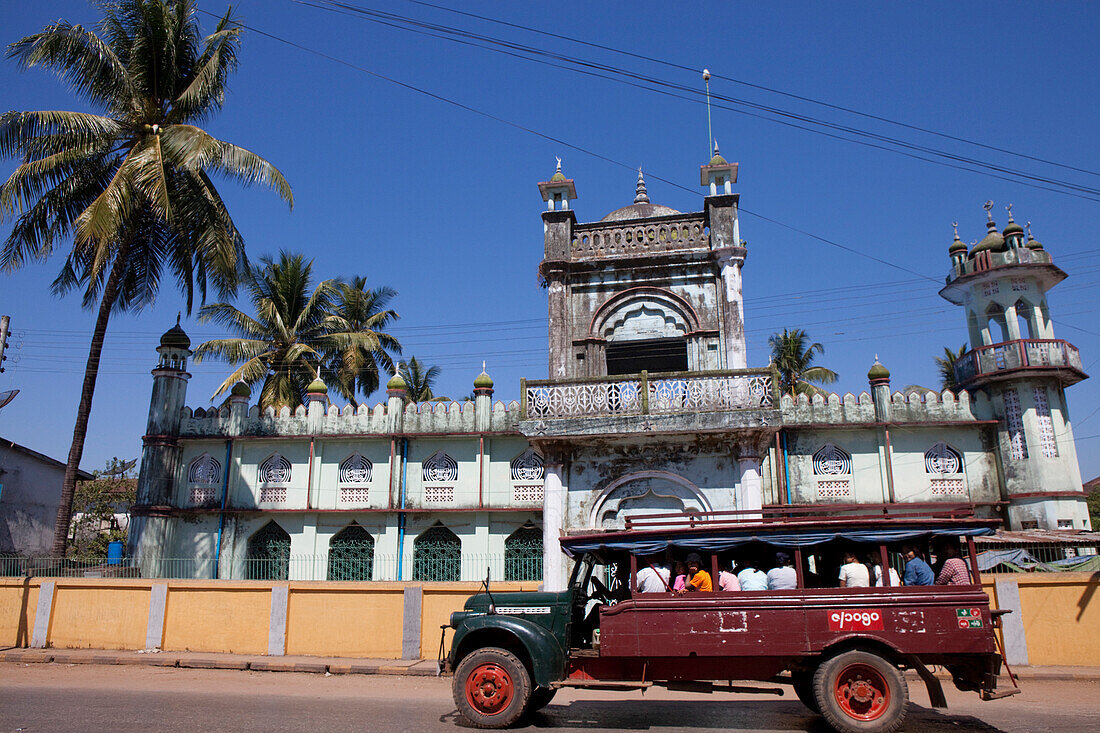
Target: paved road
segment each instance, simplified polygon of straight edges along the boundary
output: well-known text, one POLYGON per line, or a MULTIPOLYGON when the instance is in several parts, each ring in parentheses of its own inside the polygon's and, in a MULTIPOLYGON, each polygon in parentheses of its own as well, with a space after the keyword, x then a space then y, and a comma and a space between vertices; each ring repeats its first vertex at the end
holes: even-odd
MULTIPOLYGON (((434 678, 310 674, 82 665, 0 663, 0 733, 11 731, 280 731, 460 731, 448 681, 434 678)), ((825 732, 825 725, 790 696, 698 695, 651 690, 643 697, 638 693, 562 691, 543 712, 533 715, 524 728, 569 731, 679 731, 728 730, 825 732)), ((1094 731, 1100 728, 1100 681, 1030 681, 1021 696, 983 704, 977 697, 947 690, 951 710, 946 714, 929 710, 924 689, 914 689, 906 731, 1094 731)))

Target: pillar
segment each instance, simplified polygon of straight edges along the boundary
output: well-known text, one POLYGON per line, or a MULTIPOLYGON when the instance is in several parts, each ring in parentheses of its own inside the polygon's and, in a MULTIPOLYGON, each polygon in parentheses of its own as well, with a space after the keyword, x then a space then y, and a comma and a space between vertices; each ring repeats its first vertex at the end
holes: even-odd
POLYGON ((742 444, 737 447, 737 460, 740 474, 736 493, 737 510, 753 513, 739 515, 742 519, 753 518, 758 518, 762 517, 763 495, 762 464, 760 452, 755 445, 742 444))
POLYGON ((559 544, 559 540, 563 526, 566 497, 566 491, 563 481, 563 464, 559 458, 552 459, 548 453, 544 465, 543 547, 544 557, 544 577, 543 590, 551 592, 565 590, 567 582, 565 559, 559 544))

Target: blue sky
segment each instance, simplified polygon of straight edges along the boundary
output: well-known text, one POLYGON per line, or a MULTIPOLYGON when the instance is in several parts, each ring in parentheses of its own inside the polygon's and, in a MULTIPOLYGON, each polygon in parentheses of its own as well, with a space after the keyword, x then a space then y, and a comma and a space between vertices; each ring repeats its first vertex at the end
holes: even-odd
MULTIPOLYGON (((443 367, 440 392, 465 396, 485 359, 501 399, 517 398, 520 377, 546 377, 546 299, 535 278, 542 251, 541 201, 535 183, 552 175, 556 154, 579 189, 575 209, 586 222, 632 201, 637 165, 645 167, 651 200, 684 211, 702 208, 697 169, 708 158, 705 108, 699 103, 379 25, 286 0, 243 0, 237 12, 247 25, 559 139, 560 144, 447 104, 252 32, 247 34, 225 110, 206 126, 212 133, 261 153, 283 170, 295 190, 293 212, 272 193, 220 184, 253 258, 285 249, 308 253, 320 277, 360 275, 398 289, 396 334, 410 354, 443 367), (564 143, 595 151, 623 167, 583 154, 564 143)), ((1057 336, 1077 345, 1090 373, 1100 365, 1100 312, 1094 302, 1100 275, 1091 255, 1100 207, 1093 201, 917 160, 715 108, 712 127, 725 157, 740 162, 741 236, 749 242, 744 287, 750 367, 767 364, 767 336, 785 327, 805 329, 827 349, 821 362, 839 372, 838 392, 866 390, 866 373, 876 354, 892 370, 894 387, 937 384, 933 356, 968 340, 961 310, 939 298, 954 219, 967 242, 984 236, 983 202, 992 198, 1000 227, 1009 202, 1070 276, 1048 296, 1057 336), (825 238, 854 253, 759 218, 748 211, 825 238)), ((1091 171, 1100 170, 1097 134, 1100 7, 1094 3, 599 3, 469 3, 462 9, 653 57, 1091 171)), ((78 298, 54 299, 47 291, 60 259, 0 277, 0 312, 11 316, 14 333, 0 389, 20 388, 20 396, 0 413, 0 435, 61 459, 67 454, 94 314, 81 310, 78 298)), ((95 469, 111 456, 139 455, 158 335, 171 325, 184 299, 166 288, 154 308, 113 318, 108 334, 83 465, 95 469)), ((1026 160, 875 122, 715 78, 712 91, 1095 188, 1098 176, 1026 160)), ((536 45, 576 58, 623 66, 671 82, 700 87, 700 75, 458 16, 404 0, 356 0, 357 4, 536 45)), ((0 109, 82 109, 59 81, 41 70, 22 72, 7 60, 0 63, 0 109)), ((1100 385, 1095 377, 1068 390, 1084 478, 1100 474, 1100 385)), ((57 17, 91 24, 97 15, 86 1, 0 4, 4 44, 35 31, 57 17)), ((205 407, 228 366, 210 361, 194 367, 187 404, 205 407)), ((190 317, 183 323, 195 343, 219 333, 190 317)), ((221 13, 226 4, 206 1, 199 7, 221 13)))

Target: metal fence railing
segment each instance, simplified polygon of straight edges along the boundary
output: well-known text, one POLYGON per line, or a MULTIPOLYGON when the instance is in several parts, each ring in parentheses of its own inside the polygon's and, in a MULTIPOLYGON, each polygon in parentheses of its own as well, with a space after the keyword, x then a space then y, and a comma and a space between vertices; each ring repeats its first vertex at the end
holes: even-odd
POLYGON ((88 577, 174 579, 237 579, 325 581, 331 580, 448 582, 484 580, 487 573, 492 581, 542 581, 543 560, 541 554, 468 554, 457 557, 419 557, 411 551, 399 563, 396 555, 375 554, 361 557, 349 557, 345 554, 293 555, 259 558, 224 556, 218 561, 211 557, 170 558, 156 557, 133 557, 89 559, 8 556, 0 555, 0 577, 88 577))

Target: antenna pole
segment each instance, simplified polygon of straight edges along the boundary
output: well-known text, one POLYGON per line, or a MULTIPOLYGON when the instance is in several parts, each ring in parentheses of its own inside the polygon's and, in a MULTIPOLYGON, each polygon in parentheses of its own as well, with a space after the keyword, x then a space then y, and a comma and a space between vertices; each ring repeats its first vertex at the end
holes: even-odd
POLYGON ((708 159, 712 152, 714 146, 711 122, 711 105, 709 91, 709 85, 710 73, 708 69, 703 69, 703 77, 706 89, 707 108, 708 128, 708 144, 707 153, 708 159))
POLYGON ((10 316, 4 315, 0 317, 0 373, 4 372, 3 363, 5 359, 4 352, 7 346, 7 338, 9 334, 10 320, 10 316))

